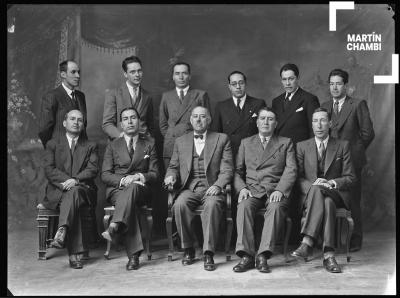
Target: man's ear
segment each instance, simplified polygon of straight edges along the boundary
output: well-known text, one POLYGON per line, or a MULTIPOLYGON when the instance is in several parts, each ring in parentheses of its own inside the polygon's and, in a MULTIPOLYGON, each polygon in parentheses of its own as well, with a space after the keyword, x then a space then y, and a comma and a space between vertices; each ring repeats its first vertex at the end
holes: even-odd
POLYGON ((67 128, 66 127, 66 120, 64 120, 63 123, 63 127, 67 128))

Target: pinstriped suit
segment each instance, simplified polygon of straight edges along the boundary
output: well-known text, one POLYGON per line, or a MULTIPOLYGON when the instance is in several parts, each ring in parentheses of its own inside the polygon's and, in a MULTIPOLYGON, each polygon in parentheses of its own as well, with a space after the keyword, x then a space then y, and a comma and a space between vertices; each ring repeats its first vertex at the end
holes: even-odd
POLYGON ((79 138, 87 138, 86 132, 87 120, 87 113, 84 93, 78 90, 75 90, 75 97, 77 101, 77 105, 74 103, 65 90, 62 85, 61 85, 47 93, 42 97, 41 106, 41 114, 39 120, 39 137, 44 147, 49 140, 53 138, 57 139, 61 136, 65 136, 65 129, 63 126, 64 115, 71 109, 79 109, 82 113, 84 117, 84 128, 79 138))

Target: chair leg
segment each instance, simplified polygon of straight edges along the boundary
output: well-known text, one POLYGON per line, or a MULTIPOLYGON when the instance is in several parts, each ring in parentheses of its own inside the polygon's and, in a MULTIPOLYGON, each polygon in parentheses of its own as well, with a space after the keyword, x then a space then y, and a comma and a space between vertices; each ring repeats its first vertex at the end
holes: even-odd
POLYGON ((47 258, 46 254, 47 252, 47 243, 46 243, 48 231, 49 217, 37 217, 38 227, 39 242, 38 259, 41 260, 46 260, 47 258))
POLYGON ((169 246, 168 261, 172 261, 172 257, 174 248, 173 246, 172 231, 172 217, 168 217, 166 220, 166 225, 167 235, 169 246))
POLYGON ((226 229, 227 229, 226 236, 225 247, 226 257, 226 261, 230 261, 231 260, 230 249, 230 244, 232 235, 233 225, 233 221, 231 217, 229 218, 227 218, 226 229))
POLYGON ((346 241, 346 250, 347 262, 350 262, 350 258, 351 258, 349 254, 349 249, 351 236, 353 232, 354 228, 354 222, 352 218, 350 217, 346 217, 348 224, 348 231, 346 241))
POLYGON ((288 242, 290 237, 292 226, 292 221, 290 217, 287 217, 286 220, 286 231, 284 241, 283 250, 285 261, 286 262, 288 262, 288 242))
POLYGON ((147 214, 146 219, 147 223, 146 238, 146 248, 147 252, 148 260, 151 260, 152 255, 151 252, 150 243, 151 245, 151 238, 153 222, 153 218, 151 214, 147 214))
MULTIPOLYGON (((103 218, 103 222, 104 230, 108 230, 106 229, 108 228, 111 216, 109 215, 105 215, 103 218)), ((105 259, 109 259, 110 250, 111 246, 111 241, 107 240, 107 245, 106 252, 104 254, 105 259)))
POLYGON ((341 237, 342 231, 342 218, 340 217, 339 216, 336 220, 336 244, 339 251, 341 250, 342 246, 342 241, 341 237))

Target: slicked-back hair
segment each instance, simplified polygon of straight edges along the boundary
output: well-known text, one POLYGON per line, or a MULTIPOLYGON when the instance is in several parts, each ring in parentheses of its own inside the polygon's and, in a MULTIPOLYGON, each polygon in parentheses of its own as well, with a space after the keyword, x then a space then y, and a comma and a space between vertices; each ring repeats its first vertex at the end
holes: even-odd
POLYGON ((183 65, 187 66, 187 67, 189 74, 191 73, 191 69, 189 64, 186 62, 180 61, 178 61, 174 63, 172 67, 172 73, 173 75, 175 66, 179 65, 183 65))
POLYGON ((68 115, 71 111, 75 111, 75 110, 80 112, 82 116, 83 119, 84 117, 84 116, 81 110, 75 108, 71 108, 69 109, 68 109, 64 116, 64 120, 67 120, 68 116, 68 115))
POLYGON ((136 108, 132 107, 127 107, 123 109, 122 109, 120 113, 120 122, 122 122, 122 115, 125 111, 129 110, 133 110, 135 112, 138 119, 140 118, 139 114, 136 108))
POLYGON ((142 66, 143 68, 141 60, 136 56, 132 55, 133 56, 130 56, 124 59, 122 63, 122 67, 125 73, 127 70, 127 65, 131 63, 136 63, 140 64, 141 68, 142 66))
POLYGON ((74 64, 78 64, 74 61, 72 60, 66 60, 62 61, 59 65, 59 71, 62 72, 67 72, 68 67, 68 63, 71 62, 76 63, 74 64))
POLYGON ((280 76, 282 76, 282 72, 284 71, 288 71, 289 70, 293 71, 297 78, 298 76, 299 78, 299 70, 297 66, 295 64, 291 63, 286 63, 288 64, 283 65, 280 70, 280 76))
POLYGON ((345 71, 341 69, 333 69, 329 74, 328 80, 328 84, 330 82, 330 78, 333 76, 339 76, 343 79, 343 83, 346 84, 348 83, 348 79, 349 77, 348 72, 345 71))
POLYGON ((271 112, 275 115, 275 119, 278 120, 278 116, 274 109, 273 109, 270 107, 266 106, 259 109, 261 110, 258 111, 257 118, 258 120, 260 113, 261 115, 261 111, 271 112))
POLYGON ((245 74, 240 71, 236 70, 232 71, 228 76, 228 83, 230 83, 230 77, 235 74, 239 74, 243 76, 245 82, 247 82, 247 78, 246 78, 245 74))
POLYGON ((330 121, 331 119, 331 115, 330 115, 328 110, 327 109, 322 107, 319 107, 315 109, 313 113, 314 114, 318 112, 326 112, 328 116, 328 120, 330 121))

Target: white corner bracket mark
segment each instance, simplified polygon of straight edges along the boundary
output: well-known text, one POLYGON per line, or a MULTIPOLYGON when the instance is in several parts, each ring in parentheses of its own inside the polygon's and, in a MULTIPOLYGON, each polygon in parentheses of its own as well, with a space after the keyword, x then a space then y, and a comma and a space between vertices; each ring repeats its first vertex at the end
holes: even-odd
POLYGON ((399 82, 399 55, 397 54, 392 54, 392 75, 374 75, 374 84, 398 84, 399 82))
POLYGON ((329 31, 336 31, 336 11, 339 10, 353 10, 354 8, 354 1, 342 1, 344 2, 336 1, 330 1, 329 4, 329 31))

